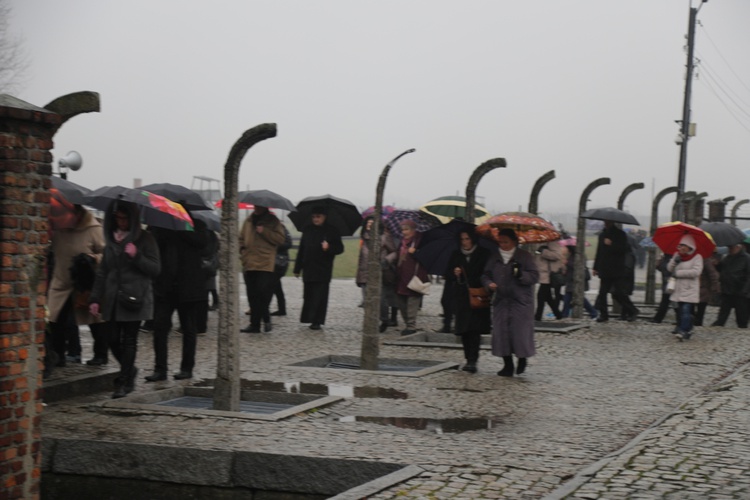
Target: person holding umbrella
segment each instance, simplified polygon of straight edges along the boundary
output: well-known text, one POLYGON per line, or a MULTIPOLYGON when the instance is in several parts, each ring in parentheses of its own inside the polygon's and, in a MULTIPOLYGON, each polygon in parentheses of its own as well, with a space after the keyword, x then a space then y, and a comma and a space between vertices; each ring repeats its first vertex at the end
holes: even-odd
POLYGON ((615 225, 615 221, 609 220, 604 221, 605 228, 600 232, 598 242, 595 260, 592 273, 600 278, 600 287, 595 306, 599 313, 596 322, 605 322, 609 320, 609 314, 607 297, 610 292, 614 299, 622 306, 622 318, 628 321, 636 321, 639 311, 630 299, 627 292, 629 288, 628 279, 629 275, 625 257, 631 252, 631 247, 625 232, 615 225))
POLYGON ((415 275, 423 282, 429 281, 428 273, 424 266, 420 266, 415 254, 420 243, 422 233, 417 231, 417 222, 413 220, 402 220, 401 225, 401 232, 402 236, 397 261, 397 279, 396 290, 398 306, 405 324, 405 329, 401 331, 401 335, 409 335, 417 332, 417 317, 419 308, 423 295, 409 288, 409 283, 415 275))
POLYGON ((500 251, 491 255, 484 269, 481 279, 482 284, 495 295, 492 300, 492 354, 503 358, 504 368, 498 372, 499 376, 512 377, 514 373, 513 355, 517 355, 518 363, 515 374, 523 374, 527 366, 527 359, 535 354, 534 329, 534 287, 538 282, 539 276, 534 257, 528 251, 518 248, 519 239, 514 229, 504 228, 497 231, 496 239, 500 251))
POLYGON ((121 398, 133 391, 138 370, 135 365, 139 327, 142 321, 153 319, 153 297, 152 280, 160 274, 161 267, 158 247, 152 235, 141 228, 139 207, 133 203, 121 200, 113 200, 106 211, 103 225, 106 244, 101 262, 96 271, 96 277, 89 300, 89 313, 110 323, 110 349, 120 364, 120 374, 115 381, 116 389, 112 397, 121 398))
POLYGON ((264 331, 269 332, 273 329, 270 320, 269 307, 277 279, 275 271, 277 248, 285 242, 285 232, 282 224, 276 216, 270 212, 267 207, 256 204, 253 213, 244 221, 240 234, 240 254, 244 275, 247 296, 250 308, 250 324, 240 331, 244 333, 260 333, 260 323, 264 321, 264 331))
POLYGON ((738 243, 729 247, 729 253, 721 261, 717 267, 720 274, 720 308, 716 321, 710 326, 718 326, 723 327, 728 319, 733 308, 735 312, 735 317, 738 328, 747 328, 750 315, 750 255, 746 252, 743 243, 738 243))
POLYGON ((693 308, 700 300, 700 278, 703 268, 703 257, 696 250, 696 242, 694 236, 685 233, 677 246, 677 251, 668 264, 667 269, 675 280, 674 289, 671 293, 670 300, 677 303, 677 328, 674 335, 681 341, 690 339, 693 326, 693 308))
POLYGON ((453 252, 449 261, 445 287, 453 287, 453 294, 456 331, 456 336, 460 334, 466 362, 462 370, 471 373, 476 373, 481 341, 481 334, 490 332, 490 307, 473 309, 470 303, 470 289, 482 287, 481 277, 491 253, 488 249, 479 245, 478 235, 472 230, 467 230, 459 233, 459 248, 453 252))
POLYGON ((300 323, 310 323, 310 330, 320 330, 326 319, 330 282, 332 275, 335 256, 343 253, 344 248, 340 232, 336 227, 326 222, 328 209, 324 206, 320 205, 311 208, 311 224, 306 225, 303 229, 293 273, 298 279, 302 274, 303 280, 303 304, 300 323))

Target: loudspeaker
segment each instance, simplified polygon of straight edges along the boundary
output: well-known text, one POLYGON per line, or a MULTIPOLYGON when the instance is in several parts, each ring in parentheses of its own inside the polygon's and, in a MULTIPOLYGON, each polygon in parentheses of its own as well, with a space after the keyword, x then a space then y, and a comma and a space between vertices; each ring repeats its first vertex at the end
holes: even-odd
POLYGON ((76 171, 80 169, 82 165, 82 157, 78 152, 74 151, 69 151, 63 158, 59 159, 58 163, 59 169, 69 169, 73 171, 76 171))

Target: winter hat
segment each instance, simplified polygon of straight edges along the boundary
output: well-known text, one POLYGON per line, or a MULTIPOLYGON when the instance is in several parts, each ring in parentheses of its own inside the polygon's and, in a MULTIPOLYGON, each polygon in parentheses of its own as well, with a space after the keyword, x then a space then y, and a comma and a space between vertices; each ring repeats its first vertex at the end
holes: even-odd
POLYGON ((680 244, 690 247, 691 251, 693 251, 696 249, 696 245, 695 240, 693 236, 689 234, 685 234, 681 239, 679 243, 680 244))

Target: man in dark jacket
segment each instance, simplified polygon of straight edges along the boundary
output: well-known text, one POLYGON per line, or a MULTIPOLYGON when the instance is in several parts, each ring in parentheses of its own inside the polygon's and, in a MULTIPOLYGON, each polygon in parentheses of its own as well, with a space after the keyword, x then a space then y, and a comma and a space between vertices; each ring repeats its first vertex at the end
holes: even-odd
POLYGON ((746 252, 742 243, 729 247, 729 254, 725 256, 717 266, 720 274, 721 304, 717 319, 711 326, 724 326, 732 309, 735 309, 735 316, 738 328, 747 328, 750 311, 748 305, 748 297, 750 297, 750 255, 746 252))
POLYGON ((191 378, 195 362, 199 315, 207 306, 207 273, 201 264, 209 249, 209 240, 208 231, 204 222, 196 219, 194 223, 194 231, 179 231, 153 227, 149 229, 158 244, 161 260, 161 271, 154 283, 154 321, 153 344, 155 355, 154 373, 144 378, 148 383, 167 379, 168 361, 168 338, 172 325, 173 312, 177 309, 182 335, 182 358, 179 372, 174 373, 174 379, 178 380, 191 378))
POLYGON ((628 269, 626 263, 626 258, 631 252, 631 247, 625 232, 616 226, 613 221, 604 221, 606 227, 599 235, 597 250, 593 270, 594 275, 600 277, 600 287, 595 306, 600 314, 596 322, 606 322, 609 318, 607 294, 611 293, 613 297, 622 307, 622 318, 628 321, 635 321, 639 312, 630 299, 627 293, 628 287, 628 269))
POLYGON ((305 323, 310 323, 310 329, 318 331, 325 322, 330 284, 335 256, 342 253, 344 249, 339 231, 331 225, 326 223, 326 207, 315 207, 312 211, 312 223, 303 230, 295 263, 294 272, 295 277, 303 276, 304 287, 303 298, 303 305, 300 322, 305 323))

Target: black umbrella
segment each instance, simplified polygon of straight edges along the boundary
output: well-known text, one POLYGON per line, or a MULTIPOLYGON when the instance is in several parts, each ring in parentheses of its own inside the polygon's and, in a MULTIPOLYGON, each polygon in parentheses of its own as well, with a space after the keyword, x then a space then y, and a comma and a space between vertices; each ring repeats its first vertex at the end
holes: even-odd
POLYGON ((704 223, 699 226, 700 229, 710 234, 713 239, 716 246, 731 246, 743 242, 747 236, 741 229, 729 223, 716 221, 704 223))
POLYGON ((311 217, 314 209, 320 207, 324 208, 326 212, 326 222, 337 228, 342 236, 352 236, 362 223, 362 218, 359 210, 354 204, 349 201, 329 195, 309 197, 299 202, 296 207, 296 211, 289 214, 289 217, 292 221, 297 229, 301 231, 306 227, 312 223, 311 217))
POLYGON ((80 205, 84 204, 84 197, 89 194, 91 190, 65 179, 55 176, 51 176, 51 183, 53 188, 57 189, 64 198, 71 203, 80 205))
POLYGON ((168 183, 154 183, 139 188, 139 189, 163 196, 175 202, 179 202, 191 211, 212 210, 212 208, 199 193, 180 185, 168 183))
POLYGON ((216 232, 220 232, 221 228, 221 219, 220 215, 213 211, 208 211, 203 210, 197 211, 191 213, 192 218, 203 221, 206 225, 208 229, 216 232))
POLYGON ((84 198, 84 204, 102 210, 109 210, 115 200, 120 200, 132 203, 140 207, 142 221, 146 224, 167 229, 180 230, 193 230, 193 221, 183 206, 160 195, 140 189, 120 186, 105 186, 93 191, 84 198))
POLYGON ((278 194, 268 190, 261 189, 261 190, 240 191, 238 194, 238 202, 261 206, 269 208, 273 208, 295 212, 297 209, 291 201, 284 197, 278 194))
MULTIPOLYGON (((454 219, 446 223, 423 232, 417 251, 414 255, 418 262, 423 265, 429 274, 445 275, 451 254, 460 248, 459 235, 464 232, 474 234, 477 226, 462 220, 454 219)), ((478 244, 492 251, 497 251, 497 244, 485 238, 478 238, 478 244)))
POLYGON ((629 213, 612 207, 606 207, 604 208, 598 208, 585 211, 581 216, 582 218, 617 222, 625 224, 640 225, 636 218, 629 213))

